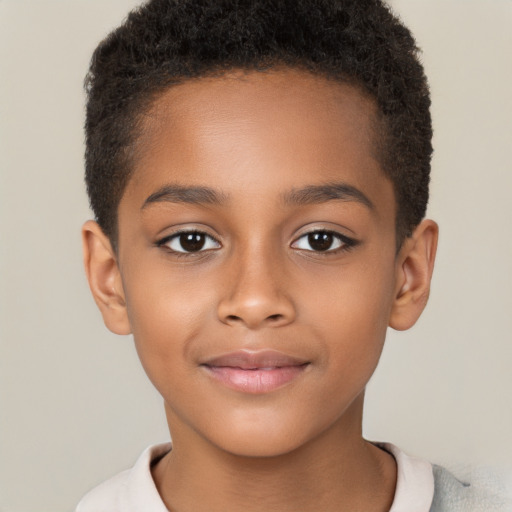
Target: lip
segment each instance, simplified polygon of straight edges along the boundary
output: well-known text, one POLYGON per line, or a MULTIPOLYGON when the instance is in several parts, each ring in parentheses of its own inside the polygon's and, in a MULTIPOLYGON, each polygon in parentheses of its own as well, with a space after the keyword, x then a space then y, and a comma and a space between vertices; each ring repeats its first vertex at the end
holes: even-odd
POLYGON ((308 361, 273 350, 263 350, 257 351, 239 350, 210 358, 201 364, 211 377, 228 387, 237 391, 254 394, 267 393, 278 389, 298 378, 305 370, 309 364, 308 361))

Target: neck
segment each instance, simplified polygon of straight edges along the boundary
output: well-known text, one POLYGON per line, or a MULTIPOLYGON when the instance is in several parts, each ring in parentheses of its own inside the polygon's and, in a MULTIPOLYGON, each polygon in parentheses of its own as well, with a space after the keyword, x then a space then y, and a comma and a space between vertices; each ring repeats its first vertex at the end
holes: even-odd
MULTIPOLYGON (((282 512, 303 511, 344 512, 362 510, 387 512, 392 503, 396 481, 396 466, 393 457, 361 438, 360 420, 355 429, 352 422, 341 422, 308 443, 288 453, 271 457, 245 457, 232 454, 211 445, 208 441, 194 433, 195 439, 190 438, 191 434, 173 428, 173 450, 162 459, 153 469, 153 478, 161 496, 168 509, 173 512, 199 512, 205 510, 212 512, 227 512, 243 510, 247 512, 277 511, 282 512)), ((345 419, 352 414, 362 416, 362 401, 351 406, 354 410, 344 414, 345 419)))

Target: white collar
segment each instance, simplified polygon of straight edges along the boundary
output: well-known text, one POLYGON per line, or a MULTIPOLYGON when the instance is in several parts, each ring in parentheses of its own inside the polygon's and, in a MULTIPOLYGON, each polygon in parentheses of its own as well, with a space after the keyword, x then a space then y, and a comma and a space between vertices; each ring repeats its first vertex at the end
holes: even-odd
POLYGON ((397 447, 390 443, 373 443, 388 452, 395 458, 397 465, 397 480, 394 499, 391 508, 389 512, 429 512, 433 500, 434 492, 434 480, 432 464, 425 460, 407 455, 397 447))

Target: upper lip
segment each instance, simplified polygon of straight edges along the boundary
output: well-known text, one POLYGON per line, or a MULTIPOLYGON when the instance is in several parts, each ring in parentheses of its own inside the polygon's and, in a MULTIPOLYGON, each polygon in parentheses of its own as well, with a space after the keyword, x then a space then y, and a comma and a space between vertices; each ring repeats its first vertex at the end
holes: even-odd
POLYGON ((300 366, 308 363, 308 361, 297 357, 291 356, 275 350, 260 350, 256 351, 246 350, 236 350, 236 351, 225 353, 208 359, 201 363, 205 366, 216 367, 230 367, 244 369, 272 368, 279 367, 300 366))

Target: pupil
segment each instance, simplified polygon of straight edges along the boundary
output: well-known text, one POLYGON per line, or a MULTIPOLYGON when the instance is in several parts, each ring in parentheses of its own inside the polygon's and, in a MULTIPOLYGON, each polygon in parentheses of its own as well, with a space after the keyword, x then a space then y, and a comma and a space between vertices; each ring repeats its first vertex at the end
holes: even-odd
POLYGON ((312 233, 308 235, 308 240, 309 244, 314 250, 319 251, 325 251, 331 248, 333 241, 333 235, 329 233, 323 232, 315 232, 317 233, 312 233))
POLYGON ((194 252, 198 251, 202 249, 205 243, 205 236, 200 233, 185 233, 180 235, 180 244, 185 251, 190 252, 194 252))

